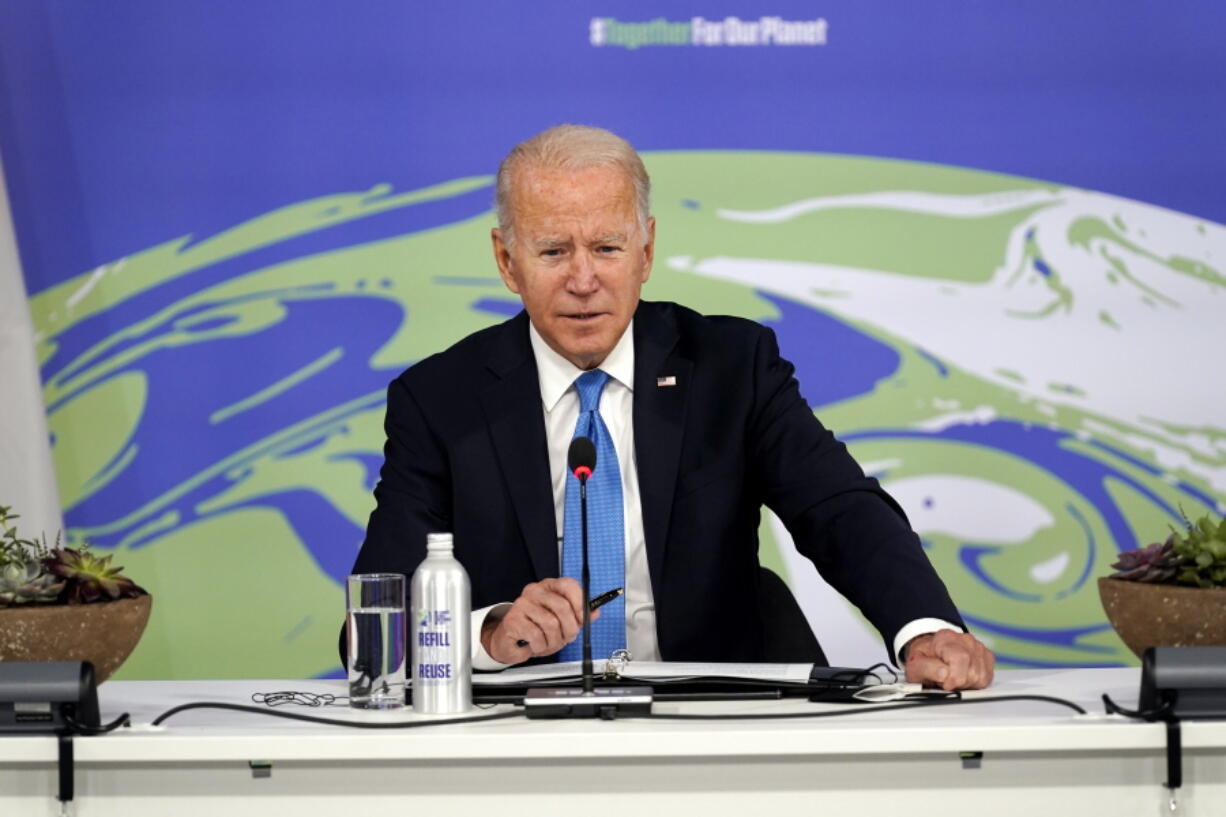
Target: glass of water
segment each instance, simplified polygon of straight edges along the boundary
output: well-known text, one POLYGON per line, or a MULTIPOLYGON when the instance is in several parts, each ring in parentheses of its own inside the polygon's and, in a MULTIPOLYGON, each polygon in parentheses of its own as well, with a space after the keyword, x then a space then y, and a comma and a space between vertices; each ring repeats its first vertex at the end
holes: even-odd
POLYGON ((346 587, 347 615, 349 699, 352 707, 366 709, 392 709, 402 707, 405 701, 407 622, 405 603, 405 578, 401 573, 350 574, 346 587))

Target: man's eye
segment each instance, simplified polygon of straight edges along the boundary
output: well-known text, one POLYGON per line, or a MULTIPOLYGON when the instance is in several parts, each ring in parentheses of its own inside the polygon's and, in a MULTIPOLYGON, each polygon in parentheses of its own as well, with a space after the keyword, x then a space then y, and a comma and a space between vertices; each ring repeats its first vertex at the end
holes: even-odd
POLYGON ((547 249, 542 252, 542 255, 546 257, 557 257, 562 254, 562 250, 558 249, 547 249))
POLYGON ((598 248, 599 252, 607 254, 619 251, 620 247, 613 245, 603 245, 598 248))

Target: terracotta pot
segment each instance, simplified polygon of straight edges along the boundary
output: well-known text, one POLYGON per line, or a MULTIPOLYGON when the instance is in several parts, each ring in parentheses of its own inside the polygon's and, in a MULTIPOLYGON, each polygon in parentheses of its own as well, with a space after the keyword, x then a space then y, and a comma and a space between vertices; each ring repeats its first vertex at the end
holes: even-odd
POLYGON ((1123 642, 1139 657, 1150 646, 1226 646, 1226 588, 1207 588, 1143 583, 1103 577, 1098 579, 1100 598, 1109 621, 1123 642))
POLYGON ((91 661, 99 684, 115 672, 136 646, 147 624, 153 597, 147 596, 100 603, 73 605, 32 605, 0 609, 0 661, 91 661))

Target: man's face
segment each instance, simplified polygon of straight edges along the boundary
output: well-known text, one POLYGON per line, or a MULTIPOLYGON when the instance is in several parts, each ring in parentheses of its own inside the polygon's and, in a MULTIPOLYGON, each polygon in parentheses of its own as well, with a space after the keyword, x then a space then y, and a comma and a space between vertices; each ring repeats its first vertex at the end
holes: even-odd
POLYGON ((632 182, 624 171, 608 166, 575 171, 526 167, 515 171, 511 202, 514 243, 509 247, 498 229, 492 231, 494 253, 504 284, 521 298, 533 325, 552 349, 581 369, 597 367, 614 347, 634 315, 642 285, 649 278, 654 252, 654 218, 648 221, 647 235, 643 235, 637 216, 632 182))

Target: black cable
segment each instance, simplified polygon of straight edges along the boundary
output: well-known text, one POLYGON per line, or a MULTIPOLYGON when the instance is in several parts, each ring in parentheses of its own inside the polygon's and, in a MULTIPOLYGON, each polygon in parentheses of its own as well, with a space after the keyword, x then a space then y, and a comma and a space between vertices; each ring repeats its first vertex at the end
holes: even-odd
POLYGON ((315 708, 349 702, 349 696, 337 696, 326 693, 316 693, 300 691, 278 691, 269 693, 258 692, 252 693, 251 699, 254 703, 263 704, 270 707, 274 707, 292 704, 315 708))
POLYGON ((108 733, 121 726, 130 726, 130 715, 126 712, 107 725, 96 727, 76 721, 69 712, 63 712, 64 723, 76 734, 86 736, 94 736, 108 733))
POLYGON ((899 674, 882 661, 863 669, 848 669, 830 674, 829 676, 811 680, 811 683, 829 683, 849 685, 861 684, 868 685, 868 677, 874 678, 878 684, 899 683, 899 674), (887 681, 875 672, 879 667, 891 675, 891 680, 887 681))
POLYGON ((1119 714, 1127 717, 1149 721, 1160 720, 1166 720, 1173 710, 1172 701, 1166 700, 1158 709, 1144 710, 1130 710, 1122 707, 1114 702, 1105 692, 1102 697, 1106 714, 1119 714))
MULTIPOLYGON (((1051 703, 1069 708, 1082 715, 1088 714, 1082 707, 1067 699, 1038 695, 1008 695, 979 698, 940 698, 928 700, 914 700, 882 705, 861 705, 833 711, 813 711, 782 713, 711 714, 662 713, 654 712, 646 713, 640 717, 668 720, 766 720, 834 717, 888 710, 897 710, 925 707, 994 703, 1008 701, 1034 701, 1051 703)), ((152 726, 157 726, 178 713, 194 709, 217 709, 244 712, 307 722, 367 729, 391 729, 424 727, 445 724, 465 724, 506 719, 525 716, 522 709, 477 716, 415 721, 371 722, 324 718, 285 711, 219 702, 197 702, 180 705, 164 712, 152 721, 152 726)))
POLYGON ((1101 697, 1107 714, 1119 714, 1127 717, 1149 721, 1164 721, 1166 725, 1166 745, 1167 779, 1164 785, 1170 792, 1171 811, 1175 810, 1176 791, 1182 786, 1183 777, 1182 758, 1182 739, 1179 719, 1174 715, 1174 699, 1166 696, 1159 707, 1146 710, 1129 710, 1115 703, 1105 692, 1101 697))
POLYGON ((369 722, 317 717, 292 712, 219 702, 195 702, 181 705, 166 711, 153 720, 152 725, 157 726, 174 715, 187 710, 196 709, 218 709, 245 712, 308 722, 359 728, 380 729, 412 728, 432 726, 443 724, 463 724, 525 716, 522 711, 503 712, 487 715, 431 720, 383 722, 369 722))
POLYGON ((74 798, 75 792, 75 776, 74 753, 72 738, 71 734, 59 734, 58 739, 58 789, 57 798, 61 804, 62 812, 74 798))
POLYGON ((924 701, 908 701, 896 704, 874 705, 863 705, 832 711, 779 713, 739 714, 720 715, 716 714, 686 714, 682 713, 668 714, 652 712, 644 716, 654 719, 683 720, 728 720, 785 719, 834 717, 886 710, 897 710, 924 707, 993 703, 1005 701, 1035 701, 1052 703, 1072 709, 1079 714, 1089 714, 1076 703, 1065 699, 1039 695, 1007 695, 981 698, 942 698, 924 701))

